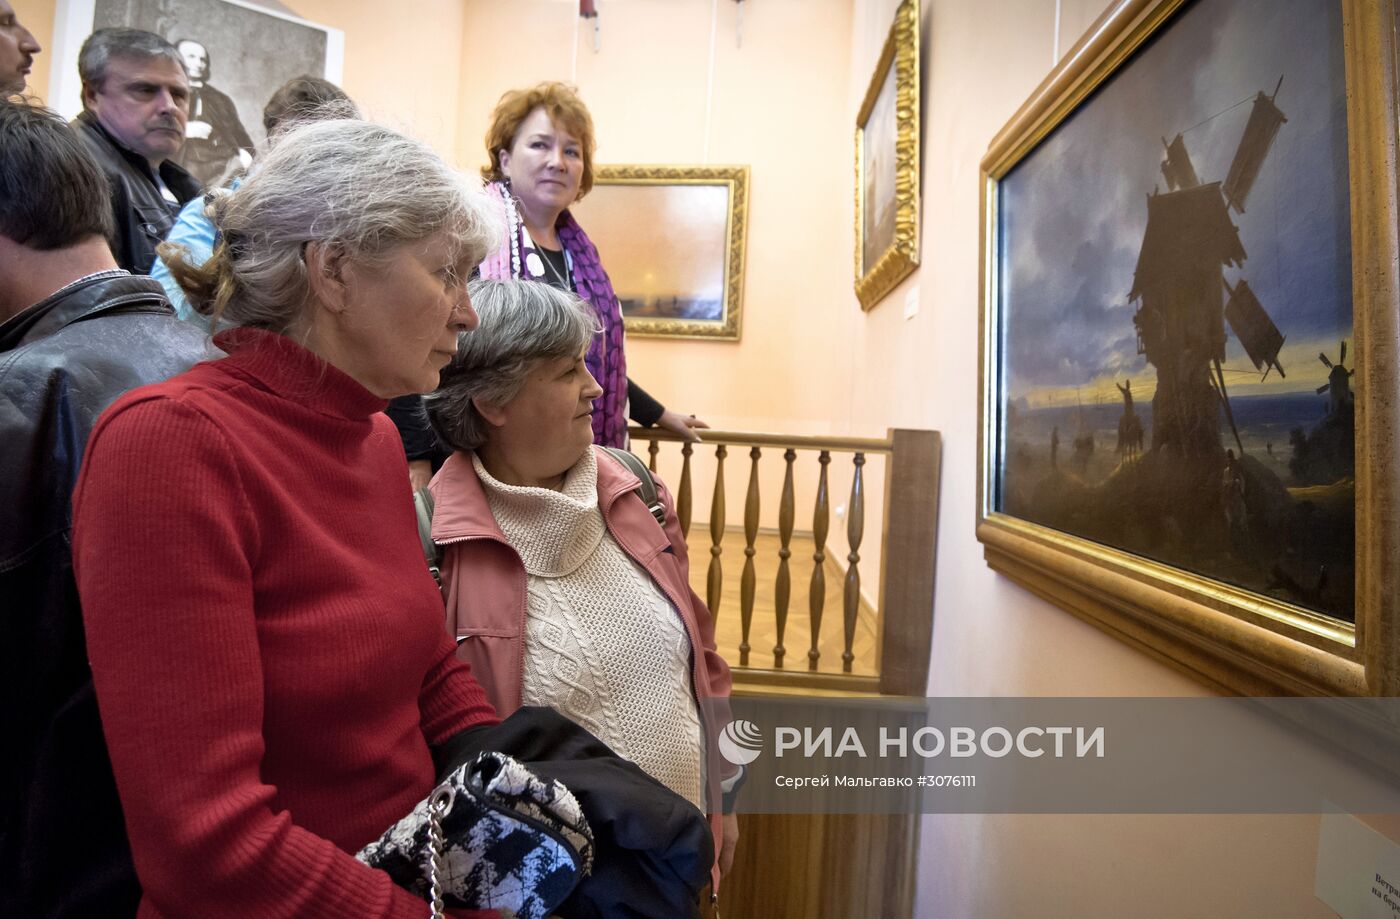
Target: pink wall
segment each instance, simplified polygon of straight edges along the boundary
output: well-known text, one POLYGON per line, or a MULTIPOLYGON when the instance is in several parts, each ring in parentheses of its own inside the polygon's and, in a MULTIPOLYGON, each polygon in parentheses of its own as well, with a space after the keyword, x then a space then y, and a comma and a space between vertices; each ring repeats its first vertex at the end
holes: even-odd
MULTIPOLYGON (((923 263, 920 270, 857 326, 851 345, 855 352, 854 405, 881 423, 937 428, 945 436, 938 579, 929 695, 1003 695, 1203 695, 1197 685, 1006 581, 987 568, 974 535, 977 417, 979 163, 989 141, 1051 68, 1054 59, 1056 3, 1051 0, 924 0, 923 263), (918 288, 922 309, 911 321, 903 318, 902 299, 909 286, 918 288)), ((921 836, 917 916, 944 919, 996 919, 1032 915, 1057 919, 1084 917, 1323 917, 1335 915, 1312 895, 1319 822, 1317 816, 927 816, 921 836)), ((854 113, 896 4, 895 0, 856 0, 848 107, 854 113)), ((1100 1, 1062 3, 1059 51, 1067 51, 1104 9, 1100 1)))
MULTIPOLYGON (((743 48, 735 48, 735 3, 719 3, 711 123, 705 130, 712 4, 656 0, 601 3, 601 53, 594 54, 590 30, 578 39, 576 83, 593 113, 599 142, 597 162, 619 164, 704 164, 725 164, 748 164, 752 174, 743 338, 739 344, 629 339, 628 359, 634 378, 673 408, 699 414, 717 426, 821 433, 840 431, 850 414, 850 355, 843 346, 852 318, 845 309, 850 272, 845 240, 849 239, 851 128, 844 108, 851 4, 834 0, 765 0, 745 4, 743 48)), ((489 111, 503 91, 545 79, 571 80, 575 58, 573 7, 553 0, 468 0, 461 98, 461 152, 465 162, 484 163, 482 140, 489 111)))

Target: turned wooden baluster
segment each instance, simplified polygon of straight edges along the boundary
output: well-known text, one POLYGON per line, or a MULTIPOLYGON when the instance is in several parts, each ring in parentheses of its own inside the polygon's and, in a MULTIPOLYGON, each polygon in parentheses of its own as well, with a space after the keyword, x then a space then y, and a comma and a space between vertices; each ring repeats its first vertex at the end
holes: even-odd
POLYGON ((649 457, 649 468, 652 473, 657 472, 657 459, 659 451, 659 441, 656 439, 650 439, 648 449, 649 457))
POLYGON ((688 537, 691 520, 692 492, 691 473, 691 459, 693 448, 691 442, 685 442, 682 447, 683 462, 676 504, 678 520, 684 536, 688 537))
POLYGON ((845 580, 844 597, 844 631, 843 672, 852 673, 854 654, 852 650, 860 600, 859 548, 863 537, 864 509, 864 497, 862 468, 865 462, 865 455, 858 451, 853 457, 854 469, 847 525, 848 542, 850 551, 847 557, 849 564, 845 580))
POLYGON ((779 523, 781 546, 779 550, 779 565, 775 585, 775 601, 776 643, 773 650, 775 668, 782 669, 785 652, 784 638, 790 594, 790 583, 789 560, 791 553, 789 546, 794 526, 794 501, 793 468, 796 451, 788 447, 784 454, 786 465, 784 483, 780 500, 779 523))
POLYGON ((811 644, 808 652, 809 670, 817 671, 820 656, 819 645, 820 631, 825 599, 825 578, 824 574, 825 548, 829 522, 829 508, 827 468, 830 461, 829 451, 823 449, 819 455, 820 473, 814 509, 813 526, 813 537, 815 545, 814 565, 809 594, 809 604, 811 644))
POLYGON ((724 460, 727 453, 726 446, 721 444, 716 447, 716 466, 710 525, 712 544, 710 551, 712 557, 709 565, 707 583, 707 602, 712 615, 718 616, 722 587, 721 543, 725 526, 725 502, 723 472, 724 460))
POLYGON ((749 640, 755 597, 755 586, 756 576, 754 558, 756 553, 755 544, 758 529, 760 500, 758 470, 761 450, 756 446, 751 448, 751 468, 745 507, 745 562, 741 578, 741 627, 740 666, 748 666, 750 647, 749 640))

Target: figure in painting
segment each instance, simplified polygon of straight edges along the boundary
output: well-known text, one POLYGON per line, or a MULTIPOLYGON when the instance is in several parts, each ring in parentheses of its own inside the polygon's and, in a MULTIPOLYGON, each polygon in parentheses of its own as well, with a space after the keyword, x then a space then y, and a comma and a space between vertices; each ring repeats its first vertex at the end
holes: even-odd
POLYGON ((1227 530, 1231 544, 1238 547, 1244 543, 1248 531, 1247 512, 1245 501, 1246 482, 1241 464, 1232 449, 1227 449, 1221 485, 1221 502, 1227 530))
POLYGON ((1135 460, 1141 451, 1144 435, 1142 423, 1135 411, 1131 387, 1131 380, 1126 380, 1124 385, 1114 384, 1124 398, 1124 409, 1118 424, 1118 452, 1125 463, 1135 460))

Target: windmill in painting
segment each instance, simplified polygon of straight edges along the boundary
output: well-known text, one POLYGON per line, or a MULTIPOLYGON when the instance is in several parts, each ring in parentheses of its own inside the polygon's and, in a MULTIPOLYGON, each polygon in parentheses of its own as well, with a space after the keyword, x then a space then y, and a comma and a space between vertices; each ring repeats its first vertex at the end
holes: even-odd
POLYGON ((1349 370, 1344 366, 1347 348, 1345 340, 1339 342, 1339 356, 1336 365, 1323 353, 1318 353, 1319 360, 1329 371, 1329 381, 1316 389, 1317 395, 1329 395, 1329 415, 1335 416, 1344 413, 1352 404, 1353 399, 1350 387, 1350 377, 1355 373, 1354 369, 1349 370))
MULTIPOLYGON (((1151 169, 1134 170, 1150 186, 1122 199, 1122 208, 1146 207, 1131 254, 1080 244, 1070 270, 1103 274, 1122 306, 1099 313, 1100 325, 1082 327, 1113 345, 1101 353, 1120 373, 1093 363, 1091 351, 1062 380, 1060 393, 1029 388, 1008 403, 1001 508, 1008 513, 1342 619, 1351 618, 1354 562, 1354 414, 1345 338, 1333 354, 1312 352, 1330 376, 1316 388, 1318 365, 1302 359, 1297 344, 1313 341, 1317 331, 1300 322, 1298 293, 1279 279, 1290 267, 1277 256, 1276 227, 1298 189, 1278 175, 1280 150, 1296 156, 1298 123, 1290 126, 1281 76, 1262 89, 1192 126, 1133 148, 1163 151, 1151 169), (1206 131, 1205 156, 1193 157, 1193 131, 1244 105, 1251 105, 1241 128, 1214 126, 1206 131), (1094 451, 1094 435, 1117 437, 1117 451, 1094 451), (1073 455, 1060 462, 1059 439, 1073 430, 1073 455), (1122 403, 1104 405, 1101 396, 1116 389, 1122 403), (1250 246, 1259 253, 1251 273, 1250 246)), ((1189 124, 1201 116, 1182 107, 1189 124)))
POLYGON ((1134 317, 1138 350, 1157 371, 1157 387, 1153 402, 1152 449, 1172 448, 1189 457, 1216 457, 1221 451, 1219 416, 1223 409, 1241 455, 1244 451, 1230 406, 1223 367, 1227 321, 1257 369, 1285 374, 1278 355, 1285 339, 1244 279, 1231 288, 1223 273, 1223 266, 1243 267, 1247 254, 1228 212, 1231 208, 1241 213, 1281 125, 1288 120, 1274 102, 1283 78, 1271 96, 1260 91, 1224 183, 1199 181, 1181 133, 1165 146, 1167 156, 1160 167, 1169 191, 1147 196, 1148 220, 1129 298, 1140 305, 1134 317))

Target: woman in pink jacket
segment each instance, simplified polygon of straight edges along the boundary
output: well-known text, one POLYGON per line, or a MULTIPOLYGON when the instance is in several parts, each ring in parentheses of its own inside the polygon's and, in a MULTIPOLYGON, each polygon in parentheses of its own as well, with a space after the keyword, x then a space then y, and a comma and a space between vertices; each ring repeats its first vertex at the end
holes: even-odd
POLYGON ((441 439, 455 450, 433 481, 433 540, 441 546, 448 622, 461 643, 459 648, 502 718, 523 705, 547 705, 565 714, 712 817, 720 874, 730 867, 738 834, 737 818, 720 804, 727 786, 713 753, 715 735, 726 725, 731 672, 715 649, 712 614, 689 587, 687 549, 667 492, 658 488, 666 513, 663 526, 638 494, 639 479, 604 449, 593 447, 592 410, 601 390, 583 360, 597 324, 591 310, 577 297, 537 282, 480 280, 468 287, 482 324, 465 337, 428 402, 429 416, 441 439))

